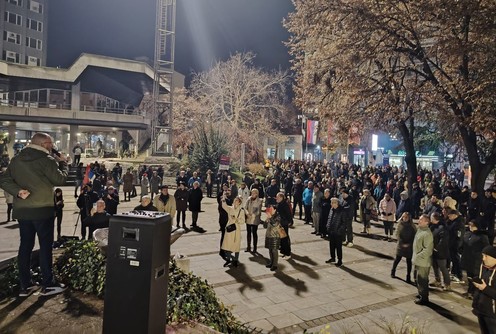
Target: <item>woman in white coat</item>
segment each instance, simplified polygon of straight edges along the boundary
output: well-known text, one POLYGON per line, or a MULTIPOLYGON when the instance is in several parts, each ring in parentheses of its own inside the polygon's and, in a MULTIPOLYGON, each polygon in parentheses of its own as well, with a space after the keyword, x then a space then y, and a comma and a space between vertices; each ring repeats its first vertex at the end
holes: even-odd
POLYGON ((226 227, 226 231, 221 248, 226 254, 226 261, 223 267, 226 267, 232 264, 236 268, 240 262, 238 262, 241 243, 241 225, 245 223, 245 210, 242 206, 242 198, 239 196, 234 199, 232 206, 227 205, 225 201, 225 195, 222 198, 222 207, 228 214, 229 219, 226 227))

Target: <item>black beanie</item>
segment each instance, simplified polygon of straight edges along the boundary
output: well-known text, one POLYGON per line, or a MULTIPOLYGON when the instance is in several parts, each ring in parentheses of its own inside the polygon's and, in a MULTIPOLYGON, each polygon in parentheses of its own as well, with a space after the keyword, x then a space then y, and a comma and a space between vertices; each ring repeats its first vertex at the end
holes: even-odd
POLYGON ((482 253, 487 255, 496 259, 496 247, 489 245, 485 247, 484 247, 482 251, 482 253))

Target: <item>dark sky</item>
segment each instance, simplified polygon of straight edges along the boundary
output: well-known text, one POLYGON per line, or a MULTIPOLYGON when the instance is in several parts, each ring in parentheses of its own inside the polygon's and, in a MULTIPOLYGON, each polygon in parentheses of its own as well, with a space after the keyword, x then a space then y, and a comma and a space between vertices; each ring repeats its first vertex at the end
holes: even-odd
MULTIPOLYGON (((291 0, 177 0, 176 39, 176 48, 175 65, 176 70, 186 75, 190 74, 192 70, 201 71, 208 69, 216 60, 224 60, 237 51, 252 51, 256 53, 255 65, 270 69, 281 68, 288 69, 290 65, 287 49, 282 42, 288 40, 288 33, 282 25, 282 20, 293 8, 291 0)), ((155 10, 156 0, 49 0, 48 45, 48 66, 68 67, 82 52, 132 59, 144 56, 154 59, 155 10)))

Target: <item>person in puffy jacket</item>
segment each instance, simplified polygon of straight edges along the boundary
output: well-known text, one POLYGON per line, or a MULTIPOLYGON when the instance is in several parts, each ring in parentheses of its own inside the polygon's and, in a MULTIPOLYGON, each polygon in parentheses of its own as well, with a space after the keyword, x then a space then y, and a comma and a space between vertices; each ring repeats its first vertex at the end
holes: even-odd
POLYGON ((336 266, 340 267, 342 264, 342 243, 346 230, 346 218, 345 213, 343 209, 339 204, 339 199, 334 197, 331 200, 331 209, 328 218, 326 226, 329 238, 330 258, 326 263, 336 263, 336 266), (336 252, 338 261, 336 262, 336 252))
POLYGON ((403 256, 406 260, 407 264, 407 269, 406 282, 411 283, 412 258, 413 250, 413 243, 415 236, 416 232, 416 228, 408 212, 404 212, 400 218, 398 222, 398 226, 396 231, 397 243, 396 257, 393 263, 393 266, 391 272, 391 277, 394 278, 396 277, 396 269, 403 256))

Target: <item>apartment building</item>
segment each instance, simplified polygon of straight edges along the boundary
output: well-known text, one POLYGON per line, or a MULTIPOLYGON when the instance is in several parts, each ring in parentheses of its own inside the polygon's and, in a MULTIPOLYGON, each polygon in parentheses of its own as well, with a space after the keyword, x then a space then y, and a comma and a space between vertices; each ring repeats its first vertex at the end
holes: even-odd
POLYGON ((1 60, 14 63, 35 66, 46 66, 47 50, 47 21, 48 15, 47 0, 0 0, 0 48, 1 60))

